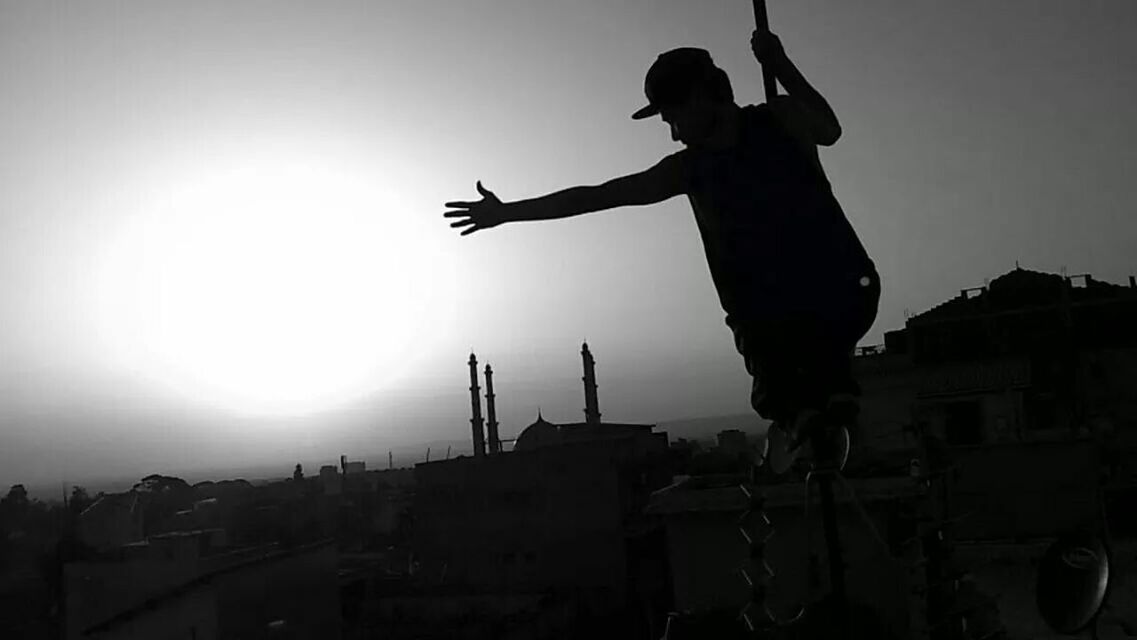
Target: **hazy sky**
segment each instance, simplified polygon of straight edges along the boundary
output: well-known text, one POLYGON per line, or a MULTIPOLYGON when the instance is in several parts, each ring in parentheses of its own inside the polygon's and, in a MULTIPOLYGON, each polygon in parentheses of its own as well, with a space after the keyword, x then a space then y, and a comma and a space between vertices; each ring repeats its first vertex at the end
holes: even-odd
MULTIPOLYGON (((359 456, 404 444, 469 435, 466 357, 471 349, 494 366, 502 433, 510 436, 532 420, 539 405, 552 421, 582 420, 579 344, 587 338, 599 364, 600 406, 606 420, 639 421, 747 412, 748 380, 723 322, 686 200, 541 224, 519 224, 461 238, 440 217, 446 200, 473 199, 478 178, 507 201, 641 170, 676 148, 662 122, 629 120, 642 101, 642 75, 658 53, 676 46, 705 46, 731 77, 740 103, 759 101, 761 76, 749 50, 752 10, 745 0, 520 0, 369 2, 21 2, 0 0, 0 480, 1 485, 276 462, 332 462, 341 452, 359 456)), ((918 312, 1014 267, 1085 272, 1116 282, 1135 272, 1137 169, 1137 2, 1081 0, 919 1, 769 0, 769 14, 791 57, 829 100, 843 123, 845 137, 822 155, 836 193, 883 274, 881 313, 867 343, 903 325, 905 309, 918 312)))

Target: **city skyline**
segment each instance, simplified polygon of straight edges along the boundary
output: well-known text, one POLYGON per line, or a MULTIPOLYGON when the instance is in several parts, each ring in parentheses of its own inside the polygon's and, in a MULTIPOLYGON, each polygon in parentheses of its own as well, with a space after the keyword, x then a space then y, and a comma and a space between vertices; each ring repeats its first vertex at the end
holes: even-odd
MULTIPOLYGON (((749 382, 722 320, 686 202, 541 225, 517 225, 459 241, 439 216, 443 200, 473 198, 476 179, 510 200, 643 169, 674 149, 662 125, 627 119, 642 103, 643 72, 660 51, 682 45, 705 46, 731 77, 740 103, 760 102, 762 76, 749 51, 750 3, 723 3, 710 10, 682 2, 517 3, 380 7, 359 3, 311 5, 127 3, 65 8, 0 1, 0 71, 12 93, 0 106, 0 139, 11 152, 0 165, 0 312, 7 330, 0 340, 0 484, 52 482, 195 467, 226 468, 465 438, 470 418, 465 363, 471 349, 493 367, 503 436, 532 422, 539 405, 551 421, 581 419, 579 345, 586 339, 596 354, 601 411, 615 421, 639 422, 746 413, 749 382)), ((885 292, 868 344, 917 313, 1015 267, 1085 273, 1119 284, 1135 273, 1132 169, 1137 126, 1127 115, 1137 84, 1124 61, 1137 58, 1128 30, 1137 9, 1121 2, 1079 6, 1018 2, 911 8, 882 3, 811 2, 770 4, 772 28, 843 121, 844 139, 821 155, 836 193, 881 272, 885 292)))

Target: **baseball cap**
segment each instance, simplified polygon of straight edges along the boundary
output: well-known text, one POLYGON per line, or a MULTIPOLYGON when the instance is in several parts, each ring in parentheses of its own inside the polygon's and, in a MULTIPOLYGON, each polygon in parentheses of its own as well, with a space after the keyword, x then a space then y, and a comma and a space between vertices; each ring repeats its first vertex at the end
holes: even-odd
POLYGON ((700 48, 681 47, 660 54, 648 70, 645 81, 645 91, 649 104, 635 112, 631 117, 636 120, 643 119, 659 114, 661 107, 682 102, 689 96, 692 88, 701 82, 711 81, 716 73, 722 73, 714 63, 708 51, 700 48))

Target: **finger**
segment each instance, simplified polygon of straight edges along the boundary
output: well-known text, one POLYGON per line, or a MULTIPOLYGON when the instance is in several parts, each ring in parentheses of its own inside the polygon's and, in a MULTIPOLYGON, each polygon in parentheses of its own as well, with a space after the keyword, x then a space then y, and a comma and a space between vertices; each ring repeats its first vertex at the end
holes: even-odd
POLYGON ((463 220, 451 223, 449 226, 453 228, 457 228, 472 225, 477 223, 471 219, 469 220, 463 220))
POLYGON ((483 197, 490 198, 496 198, 492 191, 488 190, 482 184, 479 180, 476 185, 478 191, 483 197))
POLYGON ((464 236, 471 234, 480 229, 480 227, 474 226, 464 231, 459 235, 464 236))
POLYGON ((455 210, 453 211, 448 211, 444 212, 443 216, 448 218, 453 217, 470 216, 473 214, 468 210, 455 210))

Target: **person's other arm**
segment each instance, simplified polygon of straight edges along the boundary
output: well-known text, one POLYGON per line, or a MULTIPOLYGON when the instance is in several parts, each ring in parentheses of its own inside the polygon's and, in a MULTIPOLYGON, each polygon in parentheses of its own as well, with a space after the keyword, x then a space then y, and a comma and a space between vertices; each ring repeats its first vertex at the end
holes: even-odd
POLYGON ((794 63, 790 60, 777 36, 771 33, 755 31, 751 41, 753 51, 757 59, 764 65, 771 65, 776 76, 792 100, 782 99, 771 106, 782 115, 800 120, 808 129, 815 143, 821 146, 832 146, 840 137, 842 132, 840 124, 834 112, 826 100, 806 79, 794 63), (791 109, 797 113, 786 113, 791 109))
POLYGON ((465 235, 507 222, 547 220, 571 217, 587 213, 629 206, 644 206, 664 201, 683 192, 683 172, 679 155, 671 155, 647 170, 613 179, 598 185, 573 187, 535 198, 505 203, 478 182, 477 189, 484 199, 474 202, 459 201, 449 202, 444 205, 454 210, 444 212, 444 217, 460 218, 449 226, 456 228, 466 227, 460 235, 465 235))

